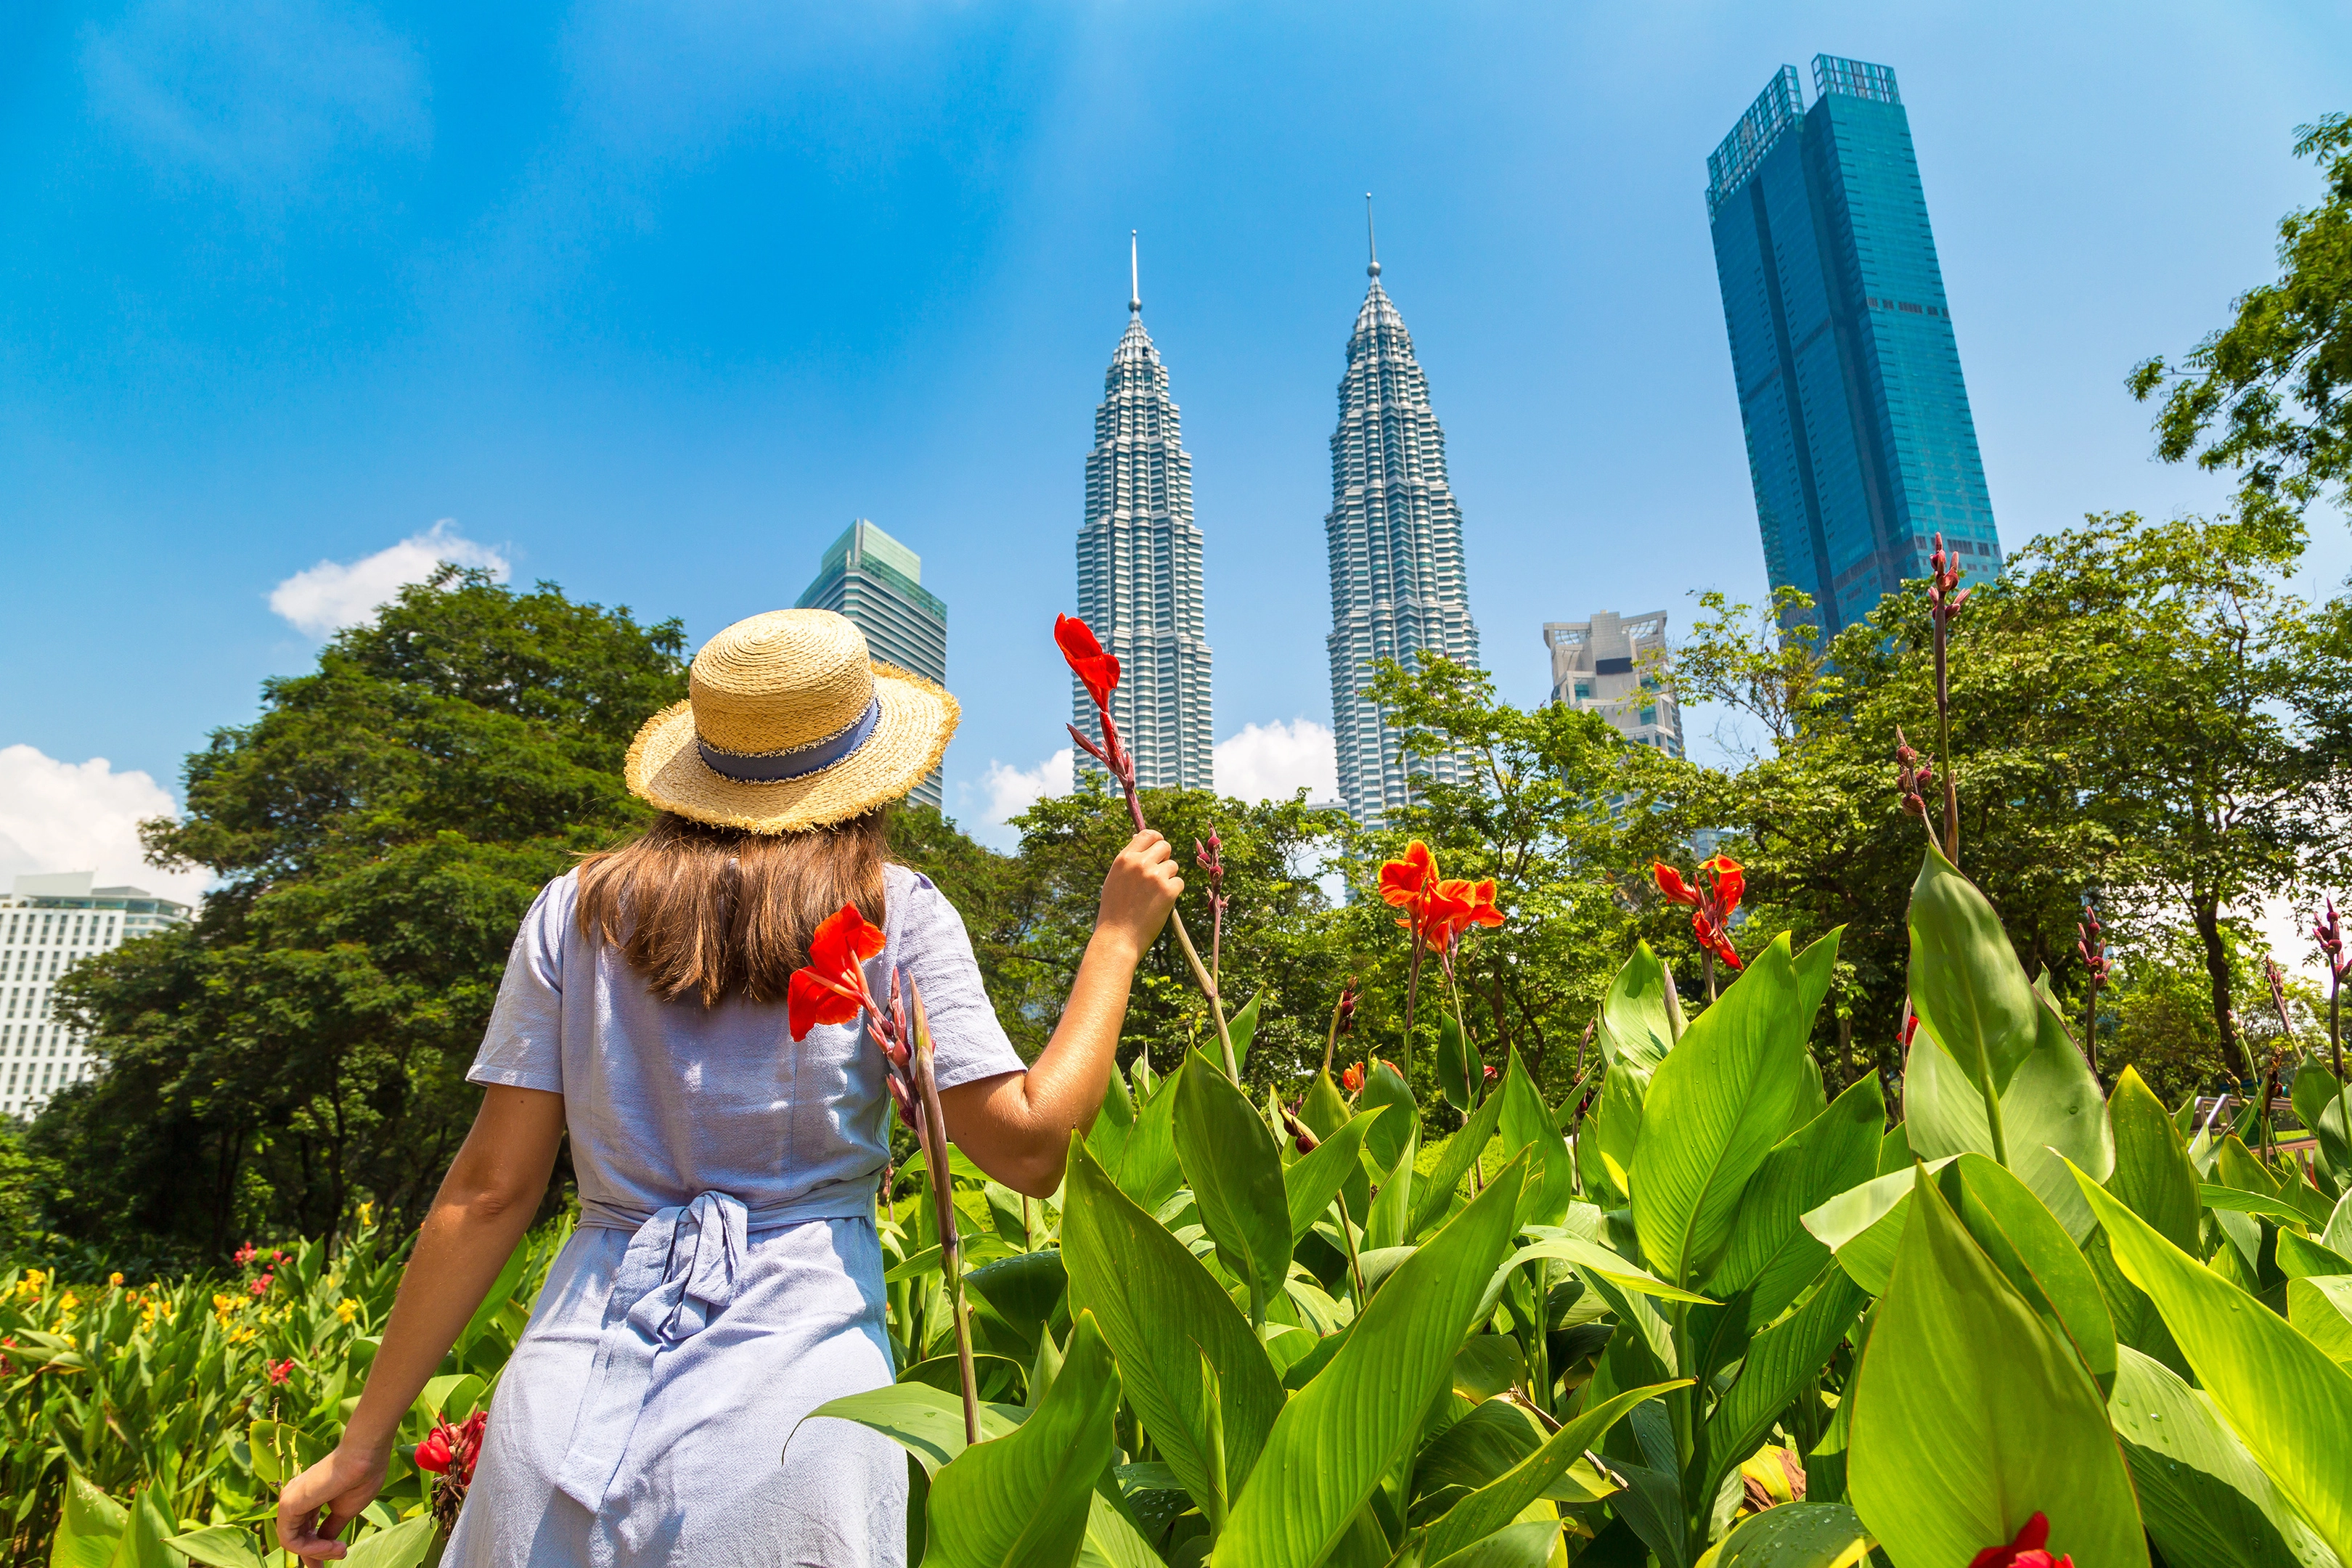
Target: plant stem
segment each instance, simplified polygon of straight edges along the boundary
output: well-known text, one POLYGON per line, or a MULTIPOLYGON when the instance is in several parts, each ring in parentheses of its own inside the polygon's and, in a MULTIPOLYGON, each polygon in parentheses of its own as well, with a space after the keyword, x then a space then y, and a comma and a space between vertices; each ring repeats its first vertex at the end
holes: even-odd
POLYGON ((1409 1087, 1412 1077, 1414 1016, 1416 1007, 1418 977, 1423 957, 1423 945, 1417 936, 1412 946, 1409 972, 1408 997, 1404 1018, 1404 1034, 1402 1048, 1402 1068, 1404 1078, 1409 1087))
POLYGON ((1954 764, 1951 752, 1948 660, 1948 621, 1943 615, 1935 616, 1933 637, 1935 692, 1938 721, 1938 763, 1943 784, 1945 816, 1945 854, 1956 868, 1959 863, 1959 826, 1954 764))
MULTIPOLYGON (((1239 1072, 1216 980, 1202 962, 1179 910, 1171 909, 1169 921, 1186 961, 1210 1005, 1223 1054, 1223 1065, 1230 1079, 1238 1085, 1239 1072)), ((1129 777, 1120 781, 1134 828, 1139 833, 1148 828, 1136 787, 1129 777)))
POLYGON ((1715 959, 1712 950, 1703 948, 1702 954, 1703 977, 1708 1001, 1711 1005, 1717 998, 1715 973, 1715 959))
POLYGON ((1357 1314, 1360 1316, 1366 1302, 1366 1293, 1355 1230, 1343 1193, 1335 1195, 1334 1201, 1339 1210, 1341 1234, 1346 1246, 1354 1289, 1357 1314))
MULTIPOLYGON (((2006 1168, 2007 1162, 1999 1094, 1991 1085, 1989 1070, 1982 1089, 1987 1112, 1989 1131, 1995 1162, 2006 1168)), ((1906 1069, 1906 1083, 1907 1089, 1908 1075, 1906 1069)))
POLYGON ((921 1139, 931 1183, 939 1228, 942 1268, 950 1288, 968 1445, 981 1442, 975 1372, 960 1257, 960 1237, 952 1196, 945 1123, 933 1069, 932 1048, 922 996, 910 976, 908 981, 915 1037, 910 1061, 921 1110, 921 1139))
POLYGON ((1328 1077, 1335 1051, 1341 1006, 1348 993, 1343 986, 1340 1000, 1335 1002, 1327 1033, 1327 1047, 1321 1068, 1321 1075, 1328 1077))

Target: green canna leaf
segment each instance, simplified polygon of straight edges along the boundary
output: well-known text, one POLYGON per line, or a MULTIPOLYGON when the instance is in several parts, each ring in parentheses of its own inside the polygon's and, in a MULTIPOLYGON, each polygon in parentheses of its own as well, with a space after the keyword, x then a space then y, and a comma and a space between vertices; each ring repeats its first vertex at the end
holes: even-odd
POLYGON ((1637 1405, 1689 1384, 1681 1379, 1625 1391, 1585 1411, 1564 1425, 1517 1467, 1455 1503, 1431 1529, 1426 1550, 1431 1556, 1459 1551, 1510 1523, 1522 1510, 1541 1498, 1588 1450, 1598 1447, 1608 1430, 1637 1405))
POLYGON ((1856 1568, 1865 1561, 1874 1542, 1852 1508, 1836 1502, 1798 1502, 1770 1508, 1742 1521, 1699 1563, 1698 1568, 1856 1568))
POLYGON ((2291 1230, 2282 1229, 2276 1233, 2275 1261, 2281 1272, 2289 1279, 2321 1277, 2352 1274, 2352 1261, 2333 1250, 2291 1230))
POLYGON ((1437 1080, 1444 1099, 1456 1109, 1466 1112, 1476 1107, 1483 1096, 1483 1064, 1474 1043, 1470 1041, 1460 1021, 1449 1014, 1441 1014, 1435 1068, 1437 1080))
POLYGON ((1117 1174, 1118 1187, 1148 1213, 1155 1212, 1175 1194, 1183 1177, 1175 1143, 1173 1121, 1182 1071, 1180 1066, 1175 1086, 1161 1080, 1158 1090, 1145 1101, 1126 1140, 1117 1174))
POLYGON ((60 1521, 54 1535, 49 1561, 53 1568, 107 1568, 129 1524, 130 1510, 92 1484, 79 1469, 68 1468, 60 1521))
POLYGON ((1860 1517, 1898 1568, 1948 1568, 2014 1538, 2036 1510, 2048 1515, 2052 1551, 2083 1564, 2145 1565, 2148 1560, 2128 1476, 2100 1393, 2073 1345, 2017 1291, 1972 1237, 1927 1173, 1919 1171, 1891 1281, 1878 1307, 1853 1386, 1847 1492, 1860 1517))
POLYGON ((2342 1568, 2338 1561, 2262 1471, 2252 1457, 2189 1384, 2153 1359, 2125 1347, 2120 1353, 2117 1380, 2109 1402, 2110 1415, 2135 1481, 2145 1527, 2168 1563, 2244 1568, 2342 1568))
MULTIPOLYGON (((2112 1173, 2116 1153, 2098 1082, 2054 1011, 2035 997, 2037 1031, 2028 1056, 2017 1067, 2000 1100, 2008 1167, 2041 1199, 2078 1243, 2087 1238, 2094 1222, 2065 1168, 2070 1161, 2103 1181, 2112 1173)), ((1909 1147, 1921 1159, 1935 1160, 1969 1152, 1994 1155, 1983 1100, 1925 1017, 1910 1049, 1904 1096, 1909 1147)))
POLYGON ((1542 1568, 1550 1561, 1562 1527, 1557 1519, 1531 1521, 1510 1525, 1449 1556, 1434 1561, 1432 1568, 1542 1568))
POLYGON ((1262 994, 1253 995, 1245 1005, 1227 1020, 1227 1033, 1233 1046, 1236 1068, 1245 1067, 1260 1015, 1262 994))
POLYGON ((1681 1031, 1676 1011, 1670 1004, 1664 965, 1646 942, 1638 942, 1633 953, 1616 973, 1603 1002, 1597 1041, 1612 1073, 1622 1065, 1644 1083, 1667 1055, 1681 1031))
MULTIPOLYGON (((1360 1171, 1360 1155, 1369 1130, 1388 1112, 1385 1107, 1351 1118, 1324 1137, 1316 1149, 1289 1166, 1284 1173, 1290 1233, 1294 1246, 1328 1211, 1350 1176, 1360 1171)), ((1360 1224, 1365 1215, 1351 1212, 1351 1218, 1360 1224)))
POLYGON ((1646 1080, 1631 1071, 1612 1070, 1602 1080, 1600 1095, 1581 1129, 1575 1146, 1579 1171, 1588 1191, 1612 1194, 1622 1200, 1630 1190, 1632 1168, 1643 1125, 1646 1080))
MULTIPOLYGON (((854 1421, 891 1438, 917 1460, 929 1477, 963 1452, 967 1441, 961 1394, 927 1383, 898 1383, 830 1401, 810 1411, 787 1436, 786 1447, 800 1437, 802 1426, 823 1417, 854 1421)), ((1020 1407, 985 1403, 980 1406, 980 1424, 983 1440, 1007 1434, 1016 1428, 1028 1414, 1020 1407)), ((823 1427, 809 1434, 808 1442, 824 1441, 823 1427)))
POLYGON ((1820 1287, 1798 1310, 1762 1331, 1748 1344, 1738 1374, 1706 1422, 1711 1468, 1703 1495, 1713 1496, 1722 1479, 1761 1447, 1776 1421, 1820 1374, 1867 1302, 1866 1295, 1842 1270, 1826 1268, 1820 1287))
POLYGON ((2338 1365, 2352 1371, 2352 1272, 2332 1276, 2293 1279, 2288 1285, 2289 1320, 2294 1327, 2338 1365))
POLYGON ((1233 1486, 1247 1479, 1286 1395, 1249 1322, 1202 1263, 1120 1190, 1082 1147, 1073 1150, 1066 1188, 1062 1253, 1069 1277, 1071 1310, 1092 1310, 1119 1364, 1125 1392, 1166 1461, 1198 1502, 1214 1496, 1206 1415, 1201 1408, 1201 1356, 1205 1353, 1217 1373, 1227 1472, 1233 1486))
POLYGON ((1509 1242, 1528 1162, 1523 1155, 1498 1173, 1490 1186, 1408 1258, 1370 1303, 1336 1356, 1283 1407, 1248 1481, 1241 1486, 1216 1555, 1217 1568, 1314 1568, 1343 1536, 1381 1482, 1408 1453, 1432 1401, 1447 1386, 1452 1366, 1494 1266, 1509 1242))
POLYGON ((2076 1176, 2107 1237, 2117 1264, 2137 1286, 2149 1296, 2215 1407, 2273 1482, 2299 1509, 2339 1556, 2352 1557, 2352 1469, 2343 1460, 2352 1450, 2352 1377, 2308 1339, 2242 1291, 2171 1245, 2082 1172, 2076 1176))
POLYGON ((1084 1542, 1076 1559, 1077 1568, 1165 1568, 1164 1562, 1141 1531, 1118 1507, 1098 1490, 1091 1497, 1084 1542))
POLYGON ((1474 1111, 1464 1127, 1445 1141, 1429 1172, 1414 1181, 1412 1208, 1404 1240, 1413 1240, 1446 1216, 1458 1188, 1496 1131, 1502 1109, 1502 1098, 1493 1095, 1474 1111))
POLYGON ((1805 1090, 1798 984, 1788 940, 1784 932, 1694 1022, 1654 1075, 1645 1098, 1643 1136, 1635 1150, 1630 1196, 1643 1258, 1661 1279, 1685 1287, 1696 1285, 1725 1250, 1748 1182, 1785 1132, 1805 1090))
POLYGON ((1384 1170, 1391 1167, 1408 1137, 1417 1136, 1420 1121, 1417 1103, 1402 1078, 1387 1062, 1375 1062, 1356 1104, 1359 1112, 1382 1107, 1398 1107, 1368 1137, 1368 1148, 1375 1167, 1384 1170))
POLYGON ((2115 1147, 2115 1165, 2106 1184, 2109 1191, 2176 1247, 2190 1251, 2196 1247, 2200 1218, 2199 1178, 2178 1128, 2135 1068, 2127 1065, 2118 1077, 2107 1104, 2115 1147))
POLYGON ((1076 1562, 1086 1533, 1095 1485, 1114 1459, 1112 1419, 1120 1397, 1119 1372, 1092 1312, 1078 1312, 1061 1371, 1039 1409, 1015 1432, 971 1447, 937 1474, 928 1502, 929 1546, 926 1560, 940 1568, 1068 1568, 1076 1562))
POLYGON ((1532 1147, 1536 1152, 1536 1180, 1530 1183, 1519 1219, 1520 1226, 1558 1225, 1573 1197, 1575 1179, 1570 1151, 1518 1053, 1512 1048, 1498 1095, 1502 1102, 1497 1126, 1506 1154, 1532 1147))
POLYGON ((1284 1168, 1269 1129, 1244 1092, 1197 1051, 1188 1059, 1176 1089, 1173 1135, 1179 1157, 1205 1226, 1227 1270, 1248 1288, 1253 1322, 1261 1323, 1288 1273, 1293 1240, 1284 1168))
POLYGON ((248 1531, 232 1526, 215 1526, 168 1538, 164 1544, 195 1563, 213 1568, 265 1568, 264 1554, 269 1550, 248 1531))
POLYGON ((2030 1305, 2074 1345, 2103 1394, 2112 1385, 2116 1365, 2116 1340, 2111 1318, 2086 1259, 2047 1208, 2011 1173, 1980 1154, 1963 1154, 1936 1176, 1938 1188, 1983 1252, 2030 1305))
POLYGON ((1910 939, 1908 991, 1914 1010, 1979 1094, 2000 1096, 2035 1046, 2039 1006, 2031 984, 1990 903, 1936 846, 1929 845, 1914 887, 1907 918, 1910 939))
POLYGON ((346 1568, 416 1568, 433 1552, 438 1526, 428 1513, 368 1534, 351 1545, 342 1562, 346 1568))
POLYGON ((1804 1228, 1803 1215, 1873 1179, 1885 1125, 1885 1103, 1877 1075, 1873 1072, 1850 1086, 1826 1110, 1773 1146, 1744 1192, 1729 1243, 1705 1283, 1706 1293, 1720 1300, 1755 1284, 1769 1272, 1777 1277, 1774 1289, 1764 1293, 1781 1298, 1767 1317, 1776 1315, 1830 1258, 1828 1249, 1804 1228))
POLYGON ((1416 1177, 1414 1168, 1418 1149, 1418 1138, 1410 1135, 1371 1198, 1364 1226, 1363 1246, 1370 1250, 1386 1250, 1402 1247, 1408 1232, 1416 1177))

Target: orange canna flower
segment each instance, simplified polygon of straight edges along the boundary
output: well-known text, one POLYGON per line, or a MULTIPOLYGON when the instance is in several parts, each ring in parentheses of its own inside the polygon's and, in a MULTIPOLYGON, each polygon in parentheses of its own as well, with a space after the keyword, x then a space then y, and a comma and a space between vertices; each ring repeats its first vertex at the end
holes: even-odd
POLYGON ((1403 858, 1383 863, 1380 874, 1380 887, 1383 900, 1393 907, 1415 908, 1425 900, 1439 880, 1434 855, 1423 841, 1416 839, 1410 843, 1403 858))
POLYGON ((1728 922, 1744 892, 1744 868, 1727 857, 1715 856, 1699 864, 1696 887, 1685 881, 1676 869, 1662 861, 1654 863, 1654 877, 1661 894, 1671 901, 1691 907, 1694 939, 1734 970, 1741 968, 1741 961, 1727 934, 1728 922))
POLYGON ((1340 1078, 1341 1086, 1350 1097, 1361 1091, 1365 1079, 1364 1070, 1360 1064, 1351 1064, 1343 1068, 1340 1078))

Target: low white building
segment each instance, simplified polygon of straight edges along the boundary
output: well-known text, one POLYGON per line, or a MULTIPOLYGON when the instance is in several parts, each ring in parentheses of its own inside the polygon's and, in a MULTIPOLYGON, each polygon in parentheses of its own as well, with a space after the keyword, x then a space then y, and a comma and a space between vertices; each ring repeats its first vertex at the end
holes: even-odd
POLYGON ((1604 610, 1585 623, 1546 623, 1543 637, 1551 655, 1553 701, 1600 714, 1633 742, 1653 746, 1678 758, 1685 754, 1678 710, 1667 677, 1666 612, 1628 617, 1604 610))
POLYGON ((128 940, 187 923, 194 912, 190 907, 132 887, 94 888, 94 872, 17 876, 11 893, 0 896, 0 1113, 27 1119, 60 1087, 89 1078, 94 1068, 84 1037, 54 1018, 50 1005, 56 983, 76 962, 117 947, 128 940))

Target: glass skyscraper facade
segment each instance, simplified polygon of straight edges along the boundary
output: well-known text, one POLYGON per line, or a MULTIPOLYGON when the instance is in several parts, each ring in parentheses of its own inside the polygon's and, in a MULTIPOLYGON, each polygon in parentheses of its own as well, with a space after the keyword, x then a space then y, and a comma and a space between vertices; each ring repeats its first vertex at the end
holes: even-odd
MULTIPOLYGON (((824 552, 817 574, 794 607, 833 610, 859 626, 874 658, 945 686, 947 638, 945 603, 920 585, 920 556, 868 521, 858 518, 824 552)), ((944 805, 942 771, 937 768, 907 796, 910 801, 937 808, 944 805)))
POLYGON ((1926 575, 1933 534, 1943 532, 1967 580, 1995 576, 2002 559, 1906 111, 1890 68, 1820 55, 1813 59, 1815 102, 1805 109, 1796 68, 1784 66, 1708 160, 1707 208, 1769 582, 1806 592, 1825 634, 1863 619, 1902 580, 1926 575))

